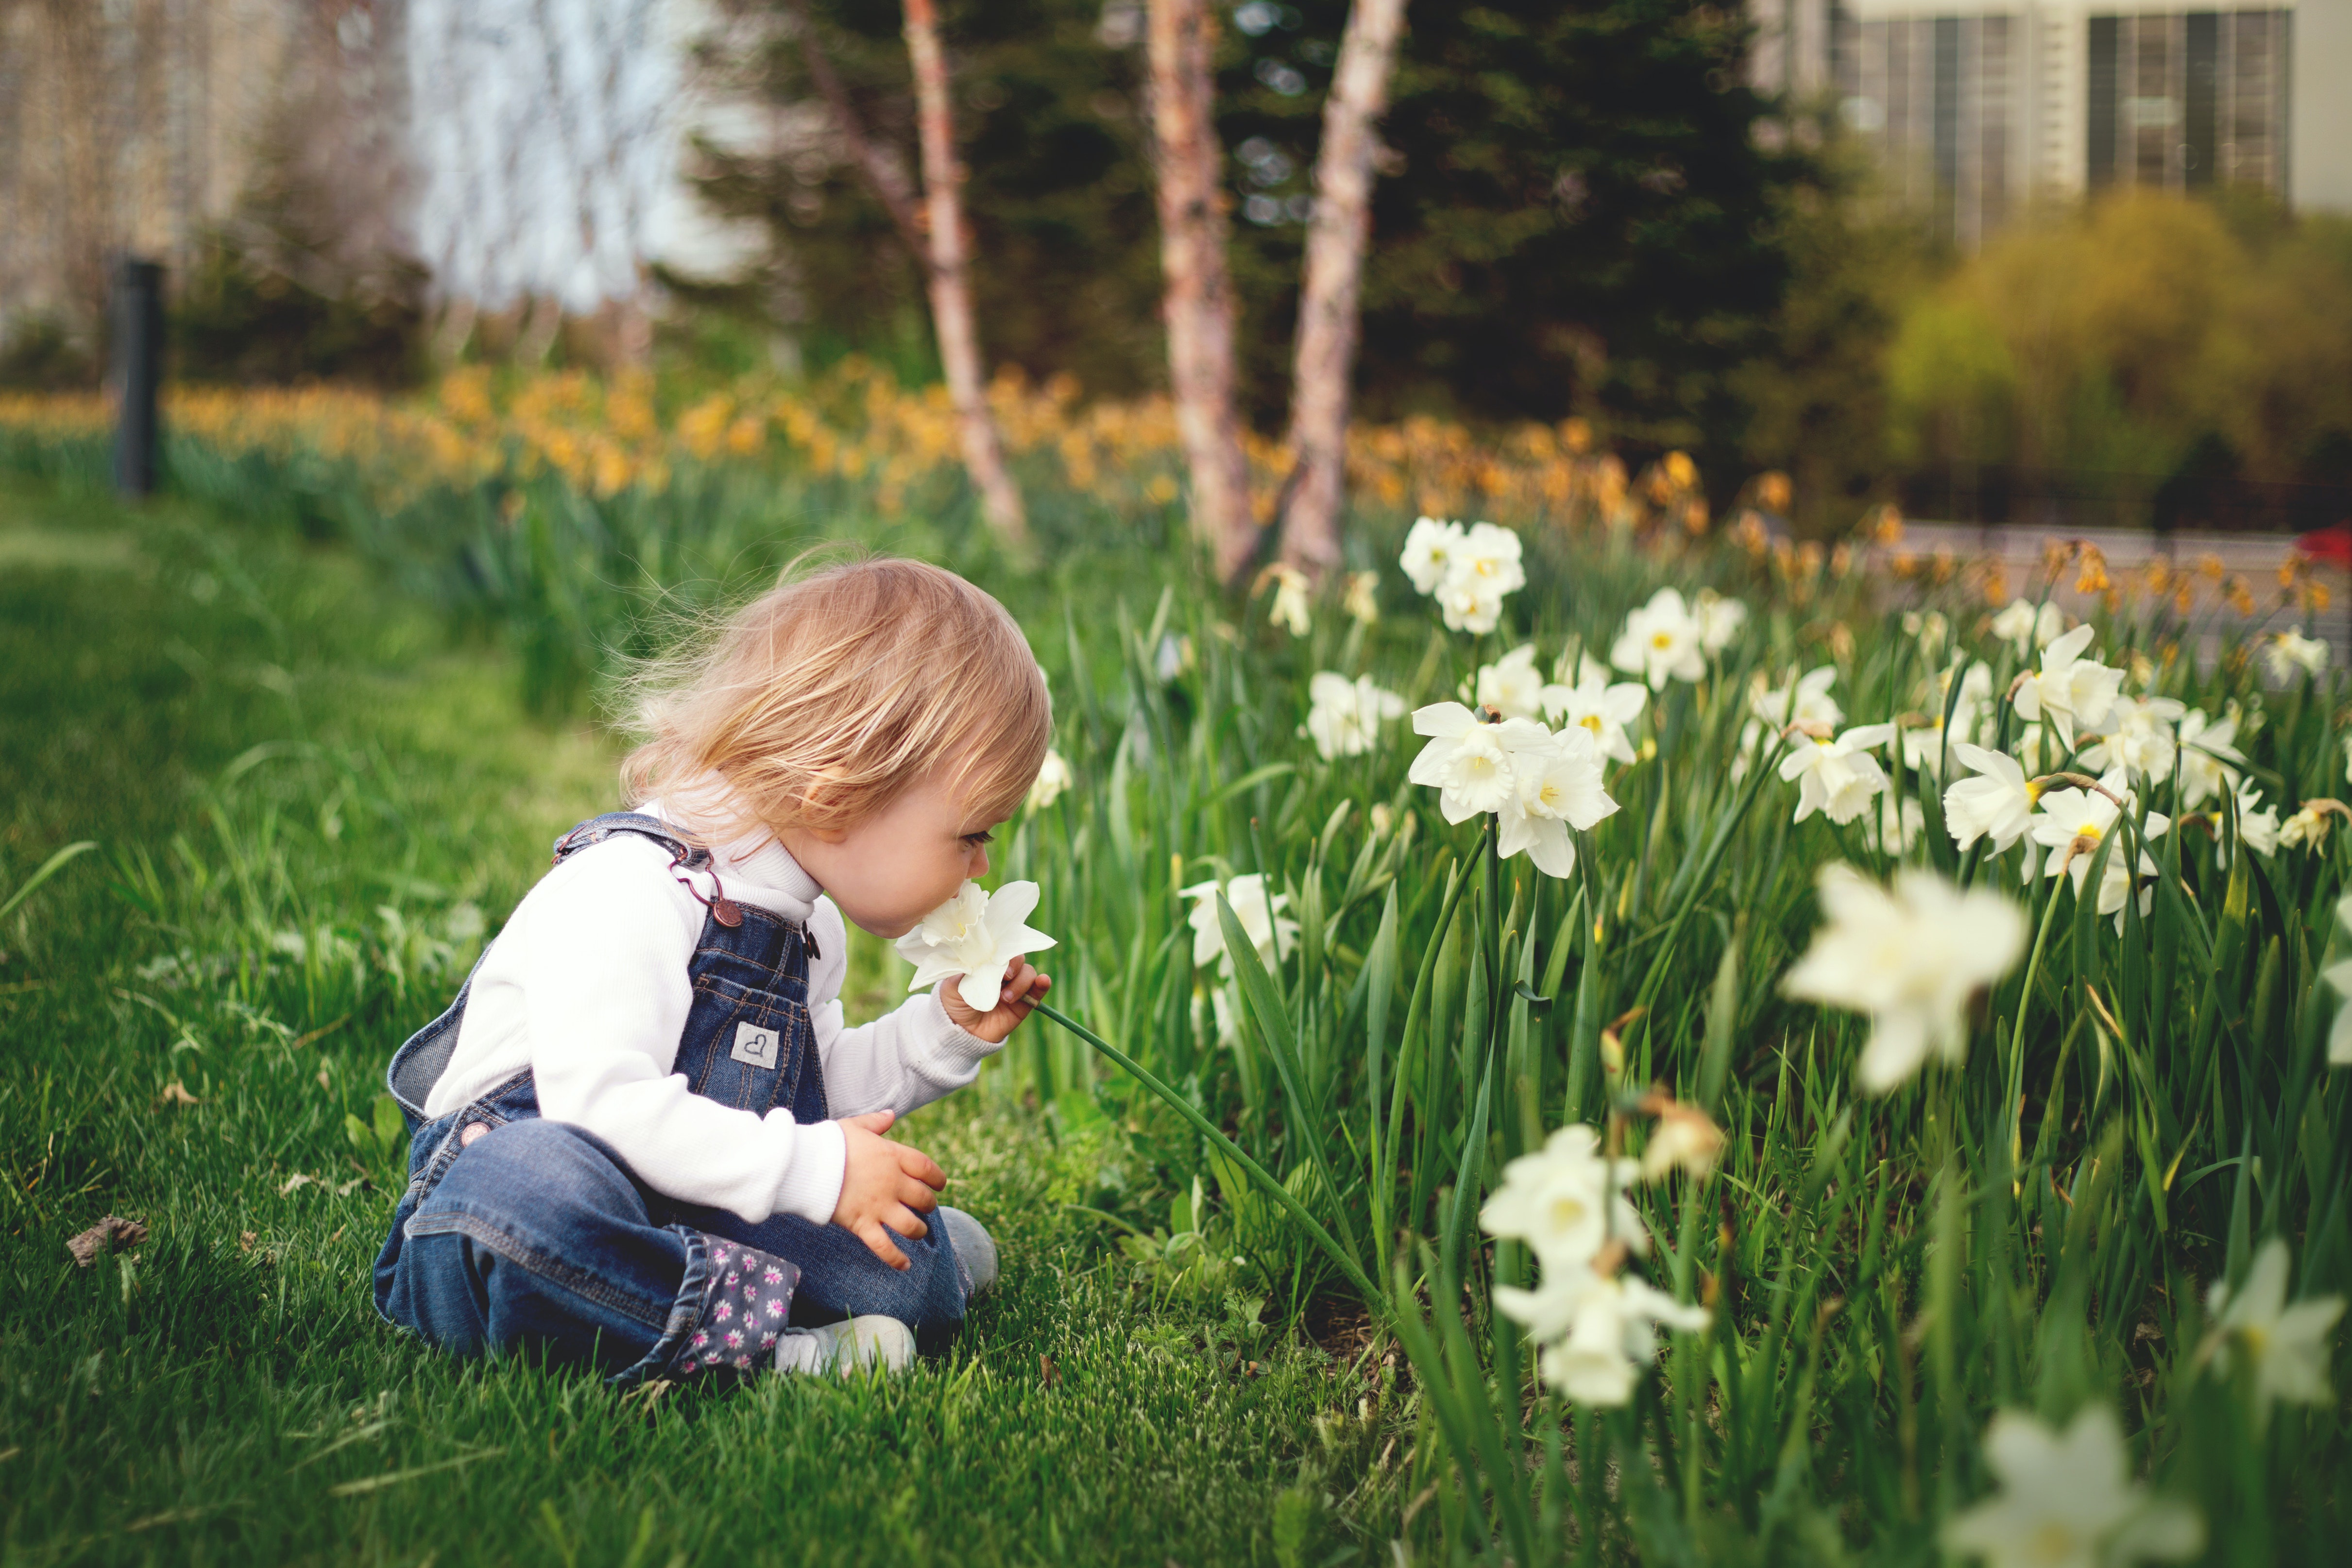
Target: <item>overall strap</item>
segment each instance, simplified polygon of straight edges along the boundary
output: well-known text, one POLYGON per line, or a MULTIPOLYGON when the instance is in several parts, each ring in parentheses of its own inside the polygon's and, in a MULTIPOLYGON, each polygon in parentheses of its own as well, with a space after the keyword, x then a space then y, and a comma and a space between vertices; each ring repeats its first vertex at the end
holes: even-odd
POLYGON ((554 840, 551 864, 560 864, 575 852, 622 833, 636 834, 660 844, 671 851, 677 864, 688 869, 702 869, 712 861, 709 848, 691 845, 677 836, 671 825, 648 815, 628 812, 605 813, 581 822, 554 840))

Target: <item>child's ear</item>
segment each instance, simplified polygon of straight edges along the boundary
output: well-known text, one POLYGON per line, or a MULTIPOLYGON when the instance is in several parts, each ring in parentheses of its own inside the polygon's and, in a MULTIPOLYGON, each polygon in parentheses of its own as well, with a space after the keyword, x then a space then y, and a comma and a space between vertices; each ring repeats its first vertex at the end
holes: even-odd
POLYGON ((838 845, 846 838, 846 828, 839 826, 820 826, 815 824, 824 821, 838 805, 842 786, 836 780, 819 778, 811 781, 802 791, 802 805, 804 815, 803 832, 825 844, 838 845))

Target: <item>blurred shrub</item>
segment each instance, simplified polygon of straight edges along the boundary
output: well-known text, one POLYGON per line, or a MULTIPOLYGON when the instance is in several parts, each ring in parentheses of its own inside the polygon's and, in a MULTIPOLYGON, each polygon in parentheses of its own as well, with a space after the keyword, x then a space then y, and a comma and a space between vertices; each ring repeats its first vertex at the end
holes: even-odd
POLYGON ((2352 432, 2352 220, 2298 216, 2138 191, 2017 227, 1908 303, 1886 360, 1889 454, 1904 464, 2011 464, 2027 470, 2099 470, 2160 479, 2190 472, 2272 482, 2325 482, 2352 432))

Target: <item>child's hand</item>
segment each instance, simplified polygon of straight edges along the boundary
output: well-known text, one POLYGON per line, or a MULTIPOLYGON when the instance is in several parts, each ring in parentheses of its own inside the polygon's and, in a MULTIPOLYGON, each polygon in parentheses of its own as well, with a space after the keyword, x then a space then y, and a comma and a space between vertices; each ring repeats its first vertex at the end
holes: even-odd
POLYGON ((937 1207, 936 1192, 945 1186, 945 1174, 931 1159, 914 1148, 890 1142, 882 1136, 896 1120, 896 1112, 887 1110, 839 1120, 847 1155, 842 1189, 832 1222, 856 1233, 877 1258, 897 1270, 909 1268, 908 1260, 891 1239, 890 1232, 916 1239, 929 1234, 922 1215, 937 1207))
POLYGON ((983 1014, 975 1012, 962 998, 956 984, 942 982, 936 992, 951 1021, 971 1035, 993 1044, 1002 1042, 1051 988, 1051 977, 1036 970, 1024 957, 1014 961, 1003 984, 997 1006, 983 1014))

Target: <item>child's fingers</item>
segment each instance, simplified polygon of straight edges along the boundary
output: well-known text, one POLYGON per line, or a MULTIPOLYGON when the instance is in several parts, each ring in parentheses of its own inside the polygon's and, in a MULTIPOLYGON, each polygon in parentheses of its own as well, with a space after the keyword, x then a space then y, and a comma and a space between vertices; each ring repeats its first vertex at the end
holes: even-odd
POLYGON ((896 1121, 896 1110, 883 1110, 842 1119, 845 1124, 878 1134, 886 1132, 896 1121))
POLYGON ((894 1269, 906 1270, 910 1267, 908 1258, 891 1239, 888 1233, 879 1222, 869 1219, 856 1226, 856 1234, 877 1258, 894 1269))
MULTIPOLYGON (((902 1198, 899 1206, 884 1214, 880 1222, 888 1229, 910 1239, 920 1239, 928 1235, 929 1226, 911 1205, 913 1200, 902 1198)), ((927 1192, 923 1197, 929 1198, 927 1192)))
POLYGON ((901 1145, 898 1149, 898 1160, 902 1173, 928 1189, 943 1189, 947 1179, 942 1170, 929 1156, 915 1149, 901 1145))

